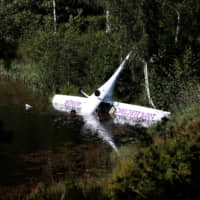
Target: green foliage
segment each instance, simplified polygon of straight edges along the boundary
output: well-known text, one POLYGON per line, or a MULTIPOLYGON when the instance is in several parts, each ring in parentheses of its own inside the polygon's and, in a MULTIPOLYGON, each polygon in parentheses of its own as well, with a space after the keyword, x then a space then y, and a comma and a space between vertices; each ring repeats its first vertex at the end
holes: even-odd
POLYGON ((199 143, 200 139, 199 135, 200 127, 199 113, 200 113, 199 104, 193 104, 171 116, 169 120, 157 126, 152 127, 147 130, 147 134, 153 139, 151 145, 143 145, 143 141, 133 145, 129 145, 120 149, 120 157, 114 159, 115 166, 107 180, 107 183, 105 189, 108 196, 112 199, 195 199, 195 196, 198 192, 199 183, 200 177, 197 172, 200 165, 200 147, 199 143))
POLYGON ((37 68, 40 78, 40 82, 42 86, 42 90, 48 93, 54 90, 58 91, 62 87, 65 85, 69 86, 74 83, 78 84, 80 80, 77 81, 77 74, 82 75, 79 70, 81 63, 78 56, 79 40, 78 42, 76 34, 71 35, 67 32, 61 36, 60 34, 48 33, 40 31, 35 35, 36 39, 34 40, 38 43, 33 47, 32 54, 33 60, 38 64, 37 68))
MULTIPOLYGON (((155 137, 159 136, 158 137, 162 136, 169 137, 173 136, 175 133, 184 127, 188 124, 193 123, 194 119, 197 119, 199 115, 200 111, 199 102, 197 103, 193 103, 189 105, 185 106, 184 104, 182 107, 174 108, 173 114, 169 117, 171 118, 165 122, 161 123, 154 127, 154 126, 148 129, 148 134, 152 136, 151 137, 155 136, 155 137)), ((195 131, 194 134, 196 134, 195 131)))
POLYGON ((125 102, 148 105, 144 84, 143 61, 147 61, 148 64, 151 94, 155 104, 158 108, 167 109, 173 109, 174 105, 181 104, 185 104, 196 101, 196 86, 199 82, 198 74, 199 74, 199 36, 198 32, 199 20, 199 12, 200 4, 196 1, 192 4, 188 1, 162 1, 158 0, 154 1, 150 0, 146 1, 97 1, 70 1, 56 0, 57 28, 57 33, 53 34, 53 5, 51 0, 43 1, 19 0, 21 1, 1 1, 0 14, 1 18, 0 27, 0 59, 4 59, 4 64, 8 69, 15 65, 15 70, 10 72, 19 71, 17 77, 27 77, 26 71, 23 73, 24 65, 31 66, 27 68, 30 74, 34 74, 33 82, 38 82, 38 87, 45 93, 50 93, 61 90, 70 91, 70 87, 74 88, 83 87, 90 93, 109 78, 126 54, 131 50, 134 50, 129 65, 125 69, 118 80, 115 92, 115 98, 125 102), (105 33, 106 21, 105 15, 101 15, 108 9, 110 13, 109 19, 110 33, 105 33), (22 63, 22 69, 17 69, 15 63, 22 63), (150 62, 152 55, 156 56, 156 62, 150 62), (177 43, 175 39, 178 24, 180 30, 177 36, 177 43), (178 23, 178 13, 181 17, 178 23))
POLYGON ((181 59, 175 58, 172 64, 169 63, 167 67, 163 66, 162 63, 151 65, 152 68, 150 72, 150 82, 152 86, 152 95, 155 102, 160 108, 169 108, 173 111, 175 105, 176 105, 178 101, 180 105, 185 105, 193 103, 197 101, 197 91, 196 86, 198 82, 197 74, 192 66, 193 55, 192 54, 191 49, 186 49, 185 53, 181 59))
POLYGON ((182 199, 194 199, 198 191, 195 186, 197 183, 200 177, 193 174, 199 166, 200 162, 198 157, 199 153, 199 145, 194 143, 191 137, 189 141, 187 137, 181 137, 177 135, 177 137, 169 138, 154 138, 154 143, 148 147, 138 149, 137 153, 133 152, 134 154, 128 158, 119 162, 118 166, 113 171, 111 176, 107 182, 107 193, 111 199, 182 199))

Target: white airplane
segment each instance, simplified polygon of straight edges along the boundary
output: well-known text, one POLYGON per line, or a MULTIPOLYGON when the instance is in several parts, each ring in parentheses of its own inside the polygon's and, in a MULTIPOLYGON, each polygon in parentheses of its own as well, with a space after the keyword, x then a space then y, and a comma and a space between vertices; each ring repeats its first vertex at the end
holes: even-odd
POLYGON ((54 109, 61 111, 72 113, 76 113, 85 117, 92 115, 98 110, 103 110, 112 115, 114 123, 126 124, 135 125, 139 125, 147 127, 161 120, 166 117, 167 119, 171 113, 168 112, 151 108, 140 106, 117 102, 113 100, 113 92, 115 84, 125 64, 130 58, 132 51, 126 57, 113 75, 111 76, 109 80, 100 87, 90 96, 85 93, 81 88, 80 93, 86 97, 71 96, 67 95, 63 95, 57 94, 53 97, 52 102, 54 109))

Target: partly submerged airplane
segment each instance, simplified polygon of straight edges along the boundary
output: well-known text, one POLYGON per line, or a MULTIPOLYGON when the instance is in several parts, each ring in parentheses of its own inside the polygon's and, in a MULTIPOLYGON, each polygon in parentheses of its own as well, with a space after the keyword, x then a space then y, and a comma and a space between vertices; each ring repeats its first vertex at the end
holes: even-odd
POLYGON ((170 113, 168 112, 151 108, 140 106, 128 104, 114 101, 112 97, 113 97, 113 92, 115 84, 125 64, 130 58, 132 52, 130 52, 123 61, 115 73, 111 76, 109 80, 100 87, 90 96, 85 93, 81 88, 80 93, 86 97, 71 96, 67 95, 59 95, 57 94, 53 97, 52 102, 54 109, 61 111, 72 113, 76 113, 83 116, 90 116, 94 114, 98 110, 106 112, 110 114, 113 118, 114 123, 126 124, 135 125, 139 125, 147 127, 150 125, 163 119, 169 117, 170 113))

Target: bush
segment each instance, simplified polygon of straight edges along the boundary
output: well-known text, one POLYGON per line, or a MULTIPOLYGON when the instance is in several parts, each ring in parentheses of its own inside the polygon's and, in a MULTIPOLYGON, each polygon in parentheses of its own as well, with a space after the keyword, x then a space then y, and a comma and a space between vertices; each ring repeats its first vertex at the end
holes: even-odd
POLYGON ((152 144, 145 147, 137 146, 137 150, 133 149, 133 152, 128 154, 126 153, 124 157, 122 152, 121 157, 126 159, 119 160, 117 166, 115 167, 107 181, 107 185, 106 189, 108 196, 112 199, 195 199, 198 191, 200 177, 197 169, 200 167, 200 134, 200 121, 198 116, 200 112, 199 105, 200 104, 187 107, 185 117, 179 118, 182 113, 177 114, 176 116, 172 116, 172 119, 157 127, 152 127, 148 132, 152 138, 152 144), (193 111, 198 107, 194 113, 193 111))
POLYGON ((197 98, 197 90, 198 78, 194 68, 191 67, 193 58, 192 52, 190 48, 187 48, 182 58, 174 58, 172 63, 161 62, 157 64, 150 66, 151 71, 150 72, 150 82, 152 90, 152 95, 154 102, 159 108, 164 109, 169 109, 172 111, 177 104, 186 106, 196 102, 197 98))

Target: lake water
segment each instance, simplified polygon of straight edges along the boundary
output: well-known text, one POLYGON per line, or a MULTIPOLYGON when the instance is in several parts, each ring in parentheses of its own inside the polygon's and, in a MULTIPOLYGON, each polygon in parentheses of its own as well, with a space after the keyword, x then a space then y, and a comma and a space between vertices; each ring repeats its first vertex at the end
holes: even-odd
POLYGON ((0 197, 9 198, 9 195, 18 191, 28 191, 39 182, 49 183, 53 183, 61 180, 94 179, 104 173, 104 171, 110 168, 110 152, 117 155, 119 147, 125 143, 134 142, 134 136, 138 133, 134 131, 132 127, 124 126, 118 126, 107 120, 88 119, 88 123, 78 116, 73 116, 63 113, 56 112, 52 107, 49 99, 33 92, 32 90, 24 86, 23 82, 3 80, 1 77, 0 82, 0 197), (29 110, 25 109, 25 104, 30 104, 33 108, 29 110))

